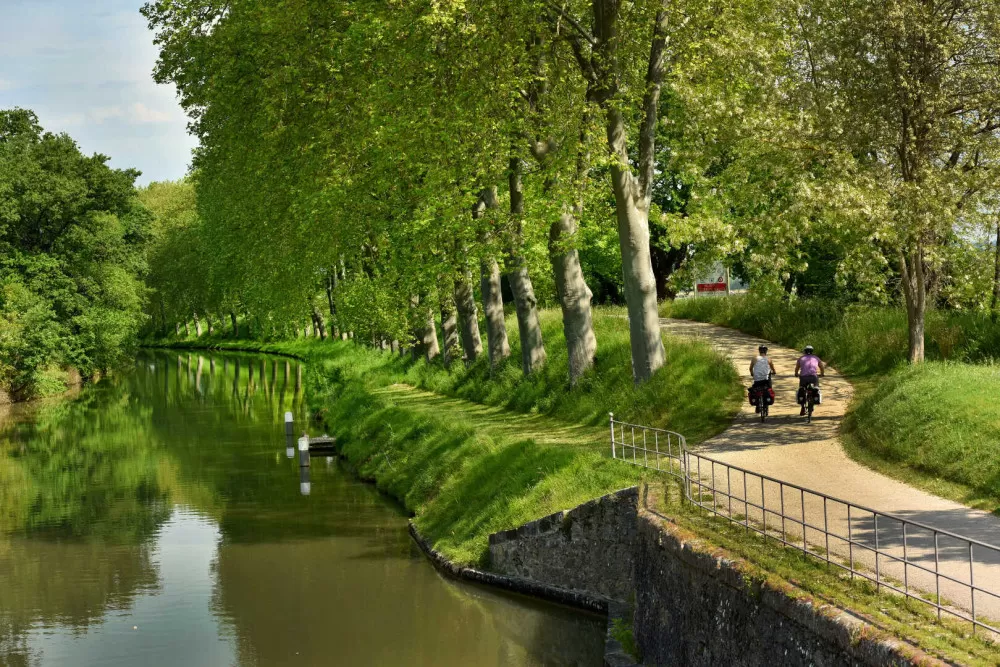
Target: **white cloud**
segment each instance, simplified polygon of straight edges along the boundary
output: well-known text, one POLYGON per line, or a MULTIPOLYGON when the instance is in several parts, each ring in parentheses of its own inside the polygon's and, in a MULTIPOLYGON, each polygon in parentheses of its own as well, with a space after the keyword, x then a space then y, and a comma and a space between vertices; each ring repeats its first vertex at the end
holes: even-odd
POLYGON ((78 112, 73 112, 66 114, 52 117, 47 123, 43 123, 45 129, 58 132, 64 131, 68 128, 81 126, 85 124, 86 120, 85 114, 78 112))
POLYGON ((11 90, 14 88, 14 83, 11 81, 6 79, 0 78, 0 92, 11 90))
POLYGON ((131 107, 131 118, 134 122, 141 123, 162 123, 172 121, 172 114, 151 109, 141 102, 136 102, 131 107))
POLYGON ((124 115, 121 106, 111 106, 109 107, 99 107, 91 109, 87 115, 92 122, 99 124, 111 119, 121 118, 124 115))

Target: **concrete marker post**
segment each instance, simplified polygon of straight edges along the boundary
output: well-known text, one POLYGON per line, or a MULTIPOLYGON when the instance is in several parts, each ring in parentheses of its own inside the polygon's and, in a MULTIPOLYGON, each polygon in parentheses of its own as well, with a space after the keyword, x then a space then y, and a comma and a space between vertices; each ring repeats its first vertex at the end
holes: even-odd
POLYGON ((309 442, 309 438, 307 434, 303 434, 303 436, 298 440, 299 462, 300 467, 306 467, 310 466, 309 442))
POLYGON ((290 459, 294 458, 295 452, 294 421, 292 412, 289 411, 284 414, 285 422, 286 452, 286 457, 290 459))

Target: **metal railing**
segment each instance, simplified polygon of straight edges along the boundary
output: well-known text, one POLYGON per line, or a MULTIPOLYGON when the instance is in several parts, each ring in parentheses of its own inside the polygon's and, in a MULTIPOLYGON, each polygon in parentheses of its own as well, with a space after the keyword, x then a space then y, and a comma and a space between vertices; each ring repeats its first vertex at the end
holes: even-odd
POLYGON ((972 623, 973 633, 979 628, 1000 636, 1000 628, 993 619, 1000 619, 1000 547, 928 525, 896 514, 883 512, 688 451, 684 437, 673 432, 617 421, 610 415, 612 458, 668 473, 681 481, 684 499, 758 535, 802 552, 874 585, 877 592, 886 589, 935 608, 939 620, 945 615, 972 623))

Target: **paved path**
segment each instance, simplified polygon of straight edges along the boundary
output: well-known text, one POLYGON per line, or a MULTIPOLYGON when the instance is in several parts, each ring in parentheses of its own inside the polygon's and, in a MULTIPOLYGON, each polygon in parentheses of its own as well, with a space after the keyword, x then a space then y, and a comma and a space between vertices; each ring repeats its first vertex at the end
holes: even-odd
MULTIPOLYGON (((794 399, 799 384, 793 373, 798 352, 731 329, 697 322, 669 319, 660 321, 664 330, 675 336, 704 338, 731 361, 749 386, 748 366, 759 344, 766 343, 778 375, 773 382, 776 398, 767 423, 762 424, 746 401, 731 428, 698 446, 696 453, 873 509, 991 544, 1000 545, 1000 518, 927 493, 873 471, 849 459, 838 441, 841 423, 852 394, 851 384, 832 368, 822 380, 823 404, 817 407, 811 425, 798 416, 800 410, 794 399)), ((739 507, 744 496, 744 476, 729 472, 727 479, 716 478, 715 488, 731 494, 735 500, 734 514, 748 514, 759 522, 762 514, 754 505, 777 509, 784 503, 787 514, 800 520, 804 514, 808 525, 823 527, 852 538, 862 545, 852 547, 834 540, 827 548, 819 530, 806 529, 809 545, 822 546, 839 555, 875 564, 862 546, 875 540, 873 515, 861 516, 855 511, 848 522, 847 509, 790 489, 779 490, 778 485, 747 475, 745 496, 750 509, 739 507)), ((968 545, 942 536, 938 546, 941 571, 960 582, 970 582, 968 545)), ((980 547, 975 555, 975 585, 1000 595, 1000 554, 980 547)), ((933 534, 911 529, 907 535, 908 560, 934 570, 933 534)), ((934 593, 934 577, 916 567, 903 568, 881 558, 880 568, 894 579, 934 593)), ((903 549, 902 530, 900 523, 880 519, 878 531, 879 546, 901 557, 903 549)), ((972 607, 968 586, 945 581, 941 590, 952 604, 966 609, 972 607)), ((987 614, 991 619, 1000 619, 1000 598, 977 592, 975 599, 977 615, 987 614)), ((787 521, 784 529, 790 540, 795 536, 796 527, 787 521)), ((780 518, 770 515, 768 529, 780 528, 780 518)), ((701 474, 707 480, 711 473, 706 467, 701 474)), ((800 525, 797 539, 803 539, 800 525)))

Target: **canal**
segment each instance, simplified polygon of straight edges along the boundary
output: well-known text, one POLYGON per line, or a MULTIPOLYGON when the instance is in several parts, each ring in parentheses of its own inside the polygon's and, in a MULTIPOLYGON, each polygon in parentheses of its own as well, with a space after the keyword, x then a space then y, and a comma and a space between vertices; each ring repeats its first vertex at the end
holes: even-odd
POLYGON ((132 369, 86 389, 72 399, 9 408, 0 425, 0 665, 206 665, 597 665, 602 659, 604 619, 450 580, 439 575, 409 539, 405 511, 371 487, 352 478, 334 458, 313 456, 307 488, 302 487, 298 460, 287 458, 283 433, 284 411, 303 417, 302 369, 298 362, 266 356, 142 351, 132 369))

